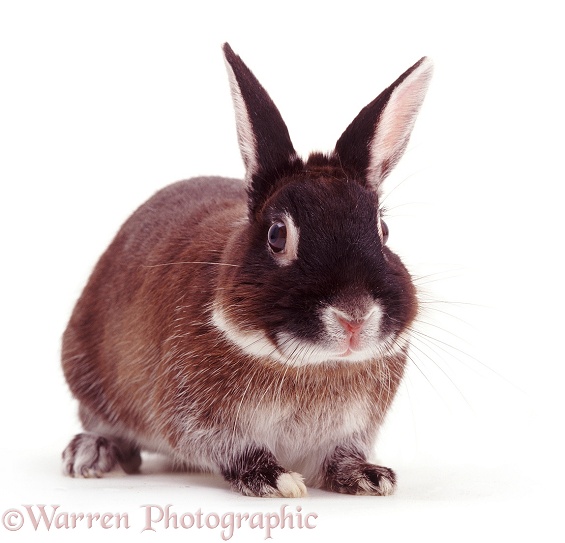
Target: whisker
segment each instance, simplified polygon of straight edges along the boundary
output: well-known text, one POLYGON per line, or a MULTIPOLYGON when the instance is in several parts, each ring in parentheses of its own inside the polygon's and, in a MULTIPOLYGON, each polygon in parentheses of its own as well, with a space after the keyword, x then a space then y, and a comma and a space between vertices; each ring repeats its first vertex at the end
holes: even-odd
MULTIPOLYGON (((448 335, 462 342, 469 344, 469 342, 460 336, 450 330, 443 327, 437 324, 427 321, 423 320, 422 318, 418 318, 417 324, 419 324, 435 328, 448 335)), ((433 338, 430 336, 431 339, 439 341, 437 338, 433 338)), ((466 322, 462 320, 462 322, 466 322)), ((448 346, 452 347, 451 345, 448 346)))
MULTIPOLYGON (((506 381, 506 379, 500 374, 481 361, 475 357, 464 351, 448 343, 423 332, 412 327, 410 329, 411 333, 415 334, 420 337, 420 339, 426 338, 428 340, 437 344, 437 347, 442 350, 448 355, 453 356, 453 353, 447 349, 451 349, 461 354, 479 364, 483 367, 506 381)), ((465 363, 461 359, 460 362, 465 363)))
POLYGON ((454 314, 444 310, 438 308, 432 307, 426 307, 425 306, 424 311, 428 312, 429 311, 434 311, 442 314, 452 318, 468 326, 472 325, 467 321, 460 317, 454 314))
POLYGON ((407 358, 414 366, 428 383, 429 385, 443 402, 447 403, 443 397, 432 383, 428 377, 416 362, 416 360, 412 357, 410 353, 407 353, 407 358))
POLYGON ((149 265, 142 265, 142 267, 146 268, 165 267, 163 266, 180 265, 188 264, 203 265, 213 265, 218 266, 237 267, 241 267, 241 265, 232 264, 228 263, 215 262, 201 261, 180 261, 178 262, 174 262, 157 264, 149 265))
POLYGON ((429 273, 424 275, 412 275, 412 280, 415 285, 419 287, 419 286, 426 285, 440 281, 444 281, 450 279, 454 279, 462 276, 462 274, 466 270, 463 268, 457 268, 455 269, 438 272, 429 273))
POLYGON ((463 393, 452 378, 445 370, 436 360, 436 357, 439 357, 442 361, 447 362, 443 358, 436 353, 431 347, 431 346, 423 342, 422 341, 422 345, 424 345, 432 351, 435 356, 431 356, 426 352, 417 344, 413 342, 411 345, 411 348, 416 350, 423 356, 433 363, 434 365, 444 376, 453 386, 463 400, 472 411, 474 411, 473 407, 466 396, 463 393))
POLYGON ((419 304, 444 304, 455 305, 468 306, 480 308, 489 308, 483 304, 479 304, 470 302, 459 301, 453 300, 443 300, 435 299, 425 300, 419 299, 419 304))

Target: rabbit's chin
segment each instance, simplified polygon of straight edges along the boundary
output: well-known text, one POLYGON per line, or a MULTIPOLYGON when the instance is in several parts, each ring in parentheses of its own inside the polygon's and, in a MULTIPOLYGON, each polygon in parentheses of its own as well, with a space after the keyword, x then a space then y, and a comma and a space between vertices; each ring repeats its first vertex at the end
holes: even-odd
POLYGON ((276 334, 276 340, 272 341, 262 330, 245 330, 230 321, 219 307, 213 309, 211 321, 214 327, 219 330, 228 341, 247 355, 258 358, 269 359, 290 366, 296 366, 315 365, 327 363, 361 363, 397 355, 406 351, 409 343, 407 336, 403 334, 390 334, 382 338, 377 326, 369 327, 363 338, 355 346, 341 334, 337 334, 331 329, 326 331, 321 339, 316 341, 300 338, 288 332, 280 332, 276 334))

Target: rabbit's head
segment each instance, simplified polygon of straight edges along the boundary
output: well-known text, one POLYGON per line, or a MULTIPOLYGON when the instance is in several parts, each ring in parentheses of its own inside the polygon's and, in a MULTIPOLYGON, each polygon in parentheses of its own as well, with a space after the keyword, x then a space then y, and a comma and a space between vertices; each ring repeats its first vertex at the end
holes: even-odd
POLYGON ((222 331, 230 342, 249 355, 295 366, 322 363, 359 363, 404 351, 407 346, 406 331, 418 311, 416 293, 408 272, 400 260, 387 246, 388 229, 381 216, 380 203, 382 182, 403 154, 432 73, 432 63, 423 57, 360 112, 338 140, 334 150, 327 154, 314 153, 305 161, 297 156, 280 113, 264 89, 239 57, 225 43, 224 50, 236 114, 238 139, 246 170, 245 180, 248 196, 248 211, 244 226, 233 224, 240 233, 224 243, 224 265, 219 274, 213 308, 213 324, 222 331))

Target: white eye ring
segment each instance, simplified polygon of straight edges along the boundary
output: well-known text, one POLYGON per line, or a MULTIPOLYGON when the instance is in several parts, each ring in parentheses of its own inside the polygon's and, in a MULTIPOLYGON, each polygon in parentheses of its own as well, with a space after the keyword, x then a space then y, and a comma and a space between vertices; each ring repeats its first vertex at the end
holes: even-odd
POLYGON ((279 265, 286 266, 290 264, 298 258, 299 229, 296 225, 292 217, 288 212, 283 215, 272 222, 267 234, 267 245, 272 256, 279 265))

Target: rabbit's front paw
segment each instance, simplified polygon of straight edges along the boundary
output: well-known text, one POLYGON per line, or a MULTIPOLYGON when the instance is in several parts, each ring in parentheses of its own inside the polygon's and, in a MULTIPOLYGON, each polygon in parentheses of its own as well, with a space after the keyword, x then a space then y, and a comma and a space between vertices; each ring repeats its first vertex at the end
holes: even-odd
POLYGON ((390 495, 394 492, 396 484, 396 478, 394 472, 389 468, 366 463, 348 470, 346 469, 340 471, 328 484, 331 490, 342 493, 361 495, 366 495, 385 496, 390 495))
POLYGON ((138 447, 126 444, 123 440, 113 439, 98 435, 87 433, 76 434, 62 454, 64 473, 72 477, 97 478, 112 470, 119 464, 124 471, 129 474, 138 472, 141 464, 141 456, 138 447))
POLYGON ((111 471, 116 465, 118 461, 118 450, 113 442, 104 437, 92 434, 83 433, 76 435, 62 453, 63 465, 64 474, 74 477, 82 477, 86 478, 95 477, 101 477, 103 473, 111 471))
POLYGON ((300 498, 308 493, 301 474, 287 471, 279 465, 273 455, 266 450, 253 448, 247 450, 227 467, 222 470, 222 474, 235 490, 247 496, 266 497, 300 498))
POLYGON ((390 495, 394 492, 396 484, 396 477, 394 472, 389 468, 375 465, 367 462, 362 454, 344 448, 338 448, 335 452, 332 459, 327 463, 325 473, 325 487, 336 492, 350 494, 384 496, 390 495))

